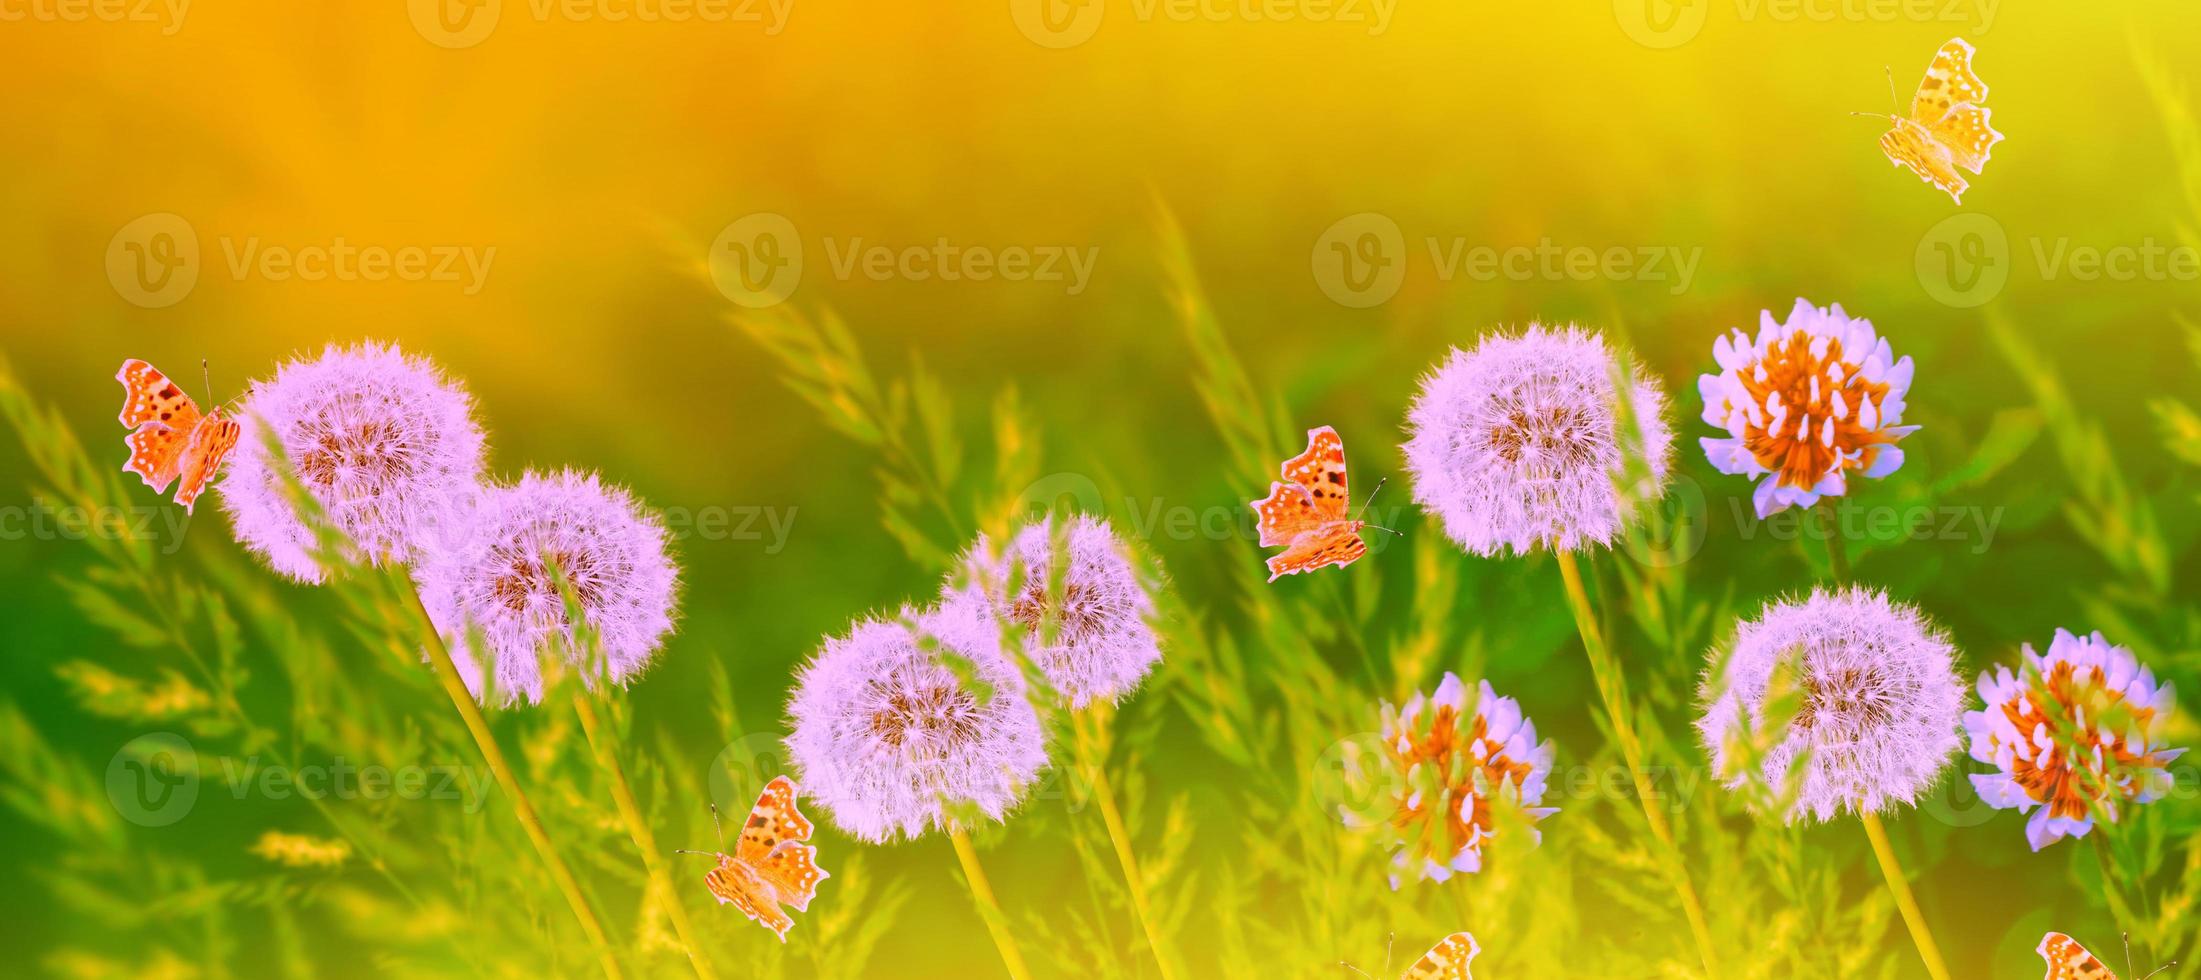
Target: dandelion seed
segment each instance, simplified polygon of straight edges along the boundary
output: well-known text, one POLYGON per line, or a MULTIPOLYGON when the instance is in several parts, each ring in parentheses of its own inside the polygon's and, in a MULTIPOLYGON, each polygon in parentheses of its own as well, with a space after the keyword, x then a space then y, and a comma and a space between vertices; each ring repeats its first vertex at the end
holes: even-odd
POLYGON ((2163 798, 2173 784, 2166 765, 2184 753, 2161 741, 2161 723, 2175 708, 2173 685, 2159 684, 2129 649, 2110 644, 2099 631, 2082 638, 2059 628, 2045 657, 2026 644, 2017 673, 2002 664, 1980 674, 1976 685, 1985 707, 1962 715, 1971 758, 1994 765, 1998 771, 1969 776, 1982 799, 1993 807, 2032 813, 2026 828, 2028 843, 2037 851, 2067 836, 2084 837, 2093 827, 2096 814, 2112 822, 2120 821, 2126 805, 2138 806, 2163 798))
POLYGON ((540 701, 544 687, 541 656, 550 652, 594 682, 592 667, 600 666, 612 683, 623 684, 645 668, 672 628, 678 573, 667 554, 665 530, 626 490, 601 483, 595 474, 570 471, 526 475, 514 486, 484 490, 463 535, 453 535, 417 568, 422 601, 453 654, 454 664, 476 699, 483 697, 483 665, 477 662, 469 638, 477 630, 493 663, 495 690, 506 700, 540 701), (564 575, 589 630, 596 634, 601 665, 590 665, 569 616, 564 594, 551 573, 552 563, 564 575))
POLYGON ((1905 452, 1894 444, 1919 427, 1900 424, 1913 374, 1911 357, 1894 358, 1890 346, 1867 320, 1850 318, 1838 304, 1822 310, 1799 298, 1786 323, 1776 323, 1770 311, 1763 312, 1755 341, 1738 329, 1715 340, 1714 355, 1721 372, 1699 376, 1704 422, 1727 430, 1728 437, 1699 439, 1711 463, 1723 473, 1760 478, 1753 502, 1760 519, 1791 506, 1811 506, 1826 496, 1843 496, 1853 475, 1881 478, 1901 467, 1905 452))
POLYGON ((786 743, 801 784, 843 831, 879 844, 899 836, 915 838, 933 829, 962 830, 955 811, 968 807, 995 821, 1002 820, 1047 763, 1039 721, 1020 675, 999 650, 999 630, 976 603, 961 603, 923 612, 905 609, 901 621, 870 619, 858 623, 846 636, 829 639, 816 657, 801 670, 789 708, 793 730, 786 743))
POLYGON ((1409 439, 1403 447, 1416 501, 1436 512, 1449 536, 1475 554, 1490 555, 1505 547, 1524 554, 1536 545, 1567 552, 1610 542, 1623 528, 1634 503, 1658 496, 1667 476, 1672 436, 1663 416, 1666 399, 1654 379, 1630 363, 1629 412, 1639 430, 1635 441, 1620 438, 1615 356, 1600 334, 1576 327, 1550 328, 1533 324, 1524 333, 1487 335, 1471 351, 1456 350, 1426 378, 1408 416, 1409 439), (1649 474, 1648 483, 1623 494, 1620 487, 1630 443, 1638 443, 1649 474))
POLYGON ((987 617, 1012 623, 1024 632, 1023 650, 1073 709, 1082 708, 1095 701, 1117 702, 1138 686, 1162 656, 1153 626, 1154 603, 1121 541, 1107 521, 1080 515, 1058 528, 1053 517, 1027 524, 1016 534, 1004 554, 996 556, 983 538, 962 558, 962 573, 947 584, 945 601, 983 603, 987 617))
POLYGON ((1524 717, 1514 699, 1497 696, 1486 681, 1479 686, 1479 699, 1470 712, 1461 680, 1448 671, 1432 697, 1417 692, 1401 710, 1384 703, 1380 755, 1373 763, 1349 756, 1347 778, 1361 797, 1375 800, 1370 811, 1340 807, 1346 825, 1371 828, 1383 835, 1392 854, 1391 888, 1398 889, 1403 876, 1443 882, 1456 873, 1476 873, 1482 869, 1484 844, 1497 834, 1496 806, 1517 806, 1529 827, 1558 810, 1540 806, 1555 756, 1552 741, 1537 742, 1534 723, 1524 717))
POLYGON ((255 383, 242 409, 243 431, 221 498, 239 540, 278 571, 300 581, 319 583, 328 575, 317 554, 317 536, 297 512, 281 471, 285 465, 367 562, 411 561, 437 527, 449 524, 469 506, 482 470, 484 436, 471 414, 471 398, 425 359, 407 357, 396 346, 365 343, 350 348, 328 347, 319 357, 282 364, 272 380, 255 383), (269 456, 263 425, 272 430, 286 457, 282 466, 269 456))
POLYGON ((1770 602, 1756 621, 1742 622, 1722 676, 1705 678, 1708 707, 1697 725, 1717 771, 1735 788, 1747 780, 1730 759, 1731 735, 1763 723, 1769 683, 1784 664, 1795 671, 1801 703, 1781 739, 1764 754, 1762 776, 1769 785, 1783 786, 1793 766, 1802 765, 1791 821, 1808 815, 1827 821, 1843 810, 1872 815, 1915 800, 1931 786, 1955 752, 1962 695, 1949 642, 1922 614, 1877 592, 1851 588, 1836 592, 1815 591, 1804 602, 1770 602))

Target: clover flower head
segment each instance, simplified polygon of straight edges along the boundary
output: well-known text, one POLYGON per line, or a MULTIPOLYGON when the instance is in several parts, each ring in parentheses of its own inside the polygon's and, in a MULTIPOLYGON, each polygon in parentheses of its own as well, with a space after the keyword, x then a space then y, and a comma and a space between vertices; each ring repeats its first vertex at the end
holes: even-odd
POLYGON ((2164 797, 2172 783, 2167 764, 2184 753, 2163 743, 2159 730, 2176 705, 2172 684, 2160 684, 2129 649, 2109 643, 2099 631, 2082 638, 2059 628, 2045 657, 2026 644, 2018 672, 2002 664, 1980 674, 1976 685, 1985 707, 1964 713, 1963 720, 1971 758, 1996 766, 1997 772, 1971 774, 1971 781, 1982 799, 1993 807, 2032 812, 2025 831, 2032 850, 2039 850, 2067 836, 2084 837, 2093 827, 2097 813, 2115 823, 2128 805, 2139 806, 2164 797))
POLYGON ((1481 683, 1471 711, 1462 681, 1449 671, 1431 697, 1416 692, 1403 708, 1382 705, 1381 744, 1372 759, 1359 751, 1348 755, 1346 778, 1374 802, 1364 811, 1341 805, 1340 814, 1347 826, 1372 829, 1383 835, 1392 855, 1391 888, 1399 888, 1403 876, 1443 882, 1456 873, 1477 873, 1483 868, 1484 844, 1496 836, 1499 826, 1496 806, 1514 806, 1536 841, 1541 839, 1532 825, 1558 810, 1541 805, 1556 752, 1552 741, 1538 742, 1535 728, 1514 699, 1497 696, 1487 682, 1481 683))
POLYGON ((512 486, 484 490, 462 533, 448 530, 416 570, 422 600, 473 695, 484 698, 485 665, 477 661, 472 641, 478 635, 499 700, 540 702, 544 689, 543 656, 554 655, 593 684, 597 668, 614 684, 623 684, 646 667, 672 629, 678 574, 667 552, 665 528, 625 490, 602 483, 595 474, 568 470, 548 474, 528 473, 512 486), (563 575, 582 615, 574 622, 552 569, 563 575), (579 640, 577 625, 596 634, 593 649, 579 640))
POLYGON ((270 380, 254 383, 242 409, 243 429, 221 498, 238 539, 278 571, 300 581, 319 583, 327 577, 315 531, 301 517, 282 473, 286 468, 366 562, 411 561, 433 532, 470 508, 483 465, 484 437, 472 414, 470 396, 427 360, 405 356, 396 346, 369 342, 350 347, 329 346, 318 358, 287 361, 270 380), (279 462, 267 450, 270 429, 286 458, 279 462))
POLYGON ((846 636, 832 638, 800 673, 789 707, 792 731, 785 743, 802 785, 843 831, 874 844, 960 825, 957 810, 967 807, 993 820, 1002 821, 1047 763, 1041 726, 1020 675, 1001 653, 997 626, 977 604, 960 603, 922 612, 905 608, 899 618, 861 620, 846 636))
POLYGON ((1446 533, 1467 550, 1486 557, 1506 548, 1522 554, 1537 546, 1565 552, 1609 543, 1622 531, 1637 503, 1659 496, 1667 478, 1672 436, 1664 417, 1665 397, 1655 380, 1630 358, 1619 358, 1599 333, 1572 326, 1551 328, 1532 323, 1525 332, 1485 335, 1471 351, 1456 350, 1425 379, 1407 417, 1409 438, 1403 447, 1416 501, 1439 515, 1446 533), (1648 477, 1626 487, 1629 452, 1640 453, 1648 477), (1631 377, 1624 413, 1615 374, 1631 377), (1633 438, 1622 438, 1621 418, 1633 417, 1633 438))
POLYGON ((1742 622, 1722 673, 1705 677, 1704 692, 1709 703, 1697 726, 1718 773, 1736 788, 1748 780, 1735 758, 1735 735, 1767 725, 1767 702, 1778 672, 1789 671, 1800 703, 1762 759, 1762 777, 1769 786, 1784 786, 1794 767, 1802 767, 1788 819, 1831 819, 1840 812, 1877 813, 1914 801, 1931 787, 1956 750, 1962 695, 1949 642, 1921 613, 1878 592, 1849 587, 1838 592, 1814 591, 1807 600, 1769 602, 1757 620, 1742 622))
POLYGON ((982 539, 962 558, 962 573, 947 585, 944 596, 947 602, 980 602, 994 620, 1008 622, 1023 633, 1023 650, 1073 709, 1097 701, 1118 702, 1143 680, 1162 656, 1152 622, 1156 605, 1124 545, 1107 521, 1083 515, 1059 522, 1053 516, 1023 526, 1000 556, 982 539))
POLYGON ((1761 519, 1790 506, 1814 506, 1822 497, 1845 495, 1853 475, 1880 479, 1902 466, 1905 452, 1894 444, 1919 427, 1901 424, 1914 369, 1911 357, 1894 358, 1890 346, 1868 320, 1849 317, 1839 304, 1820 309, 1799 298, 1785 323, 1778 323, 1764 310, 1755 340, 1738 328, 1714 341, 1714 356, 1720 372, 1699 376, 1704 422, 1727 430, 1727 436, 1700 439, 1710 463, 1723 473, 1761 478, 1754 493, 1755 510, 1761 519))

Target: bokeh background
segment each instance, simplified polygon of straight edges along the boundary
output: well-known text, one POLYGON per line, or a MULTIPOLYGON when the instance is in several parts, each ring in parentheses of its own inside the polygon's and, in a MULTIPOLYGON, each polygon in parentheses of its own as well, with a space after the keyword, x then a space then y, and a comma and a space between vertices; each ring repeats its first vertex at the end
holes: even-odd
MULTIPOLYGON (((665 846, 708 845, 707 798, 740 807, 769 757, 794 667, 858 615, 931 596, 942 569, 883 529, 894 465, 791 391, 792 364, 757 340, 837 318, 882 387, 927 378, 969 457, 949 485, 970 521, 919 519, 946 546, 1004 499, 1100 509, 1162 559, 1181 605, 1170 664, 1119 713, 1115 771, 1188 976, 1338 976, 1341 958, 1381 975, 1454 927, 1476 930, 1495 976, 1686 976, 1696 965, 1623 796, 1576 797, 1507 873, 1390 893, 1377 855, 1326 818, 1321 745, 1374 726, 1378 706, 1453 669, 1517 697, 1573 765, 1613 761, 1551 564, 1461 557, 1393 486, 1376 504, 1408 531, 1350 570, 1263 586, 1243 507, 1308 426, 1338 427, 1360 487, 1398 473, 1401 418, 1420 372, 1495 325, 1572 319, 1624 334, 1673 395, 1682 450, 1672 540, 1621 549, 1595 567, 1634 685, 1662 731, 1661 760, 1702 770, 1689 730, 1693 678, 1726 622, 1820 575, 1816 548, 1738 518, 1750 487, 1712 472, 1696 452, 1695 385, 1716 334, 1806 297, 1869 317, 1918 364, 1908 465, 1858 502, 1935 513, 1925 539, 1858 543, 1860 577, 1921 605, 1956 636, 1968 675, 2066 627, 2104 630, 2191 691, 2201 663, 2197 502, 2201 208, 2201 9, 2192 4, 1666 0, 1515 5, 1304 3, 659 4, 648 1, 324 4, 198 1, 178 8, 0 4, 1 340, 16 405, 44 405, 102 468, 121 464, 116 364, 141 356, 219 402, 293 354, 372 337, 433 357, 476 395, 497 471, 592 466, 673 515, 685 585, 680 633, 622 701, 628 759, 665 846), (2004 142, 1959 208, 1875 149, 1889 66, 1905 98, 1937 44, 1970 38, 2004 142), (1090 273, 945 280, 922 262, 876 275, 835 262, 857 248, 941 244, 996 254, 1069 249, 1090 273), (1657 266, 1480 278, 1440 267, 1443 254, 1541 245, 1660 258, 1657 266), (252 260, 340 242, 428 256, 426 270, 309 279, 252 260), (739 244, 802 253, 801 271, 756 293, 727 262, 739 244), (1037 456, 997 470, 996 404, 1010 388, 1037 456), (1330 245, 1367 241, 1398 275, 1359 290, 1330 245)), ((345 602, 276 580, 230 539, 217 507, 187 522, 136 484, 120 488, 156 530, 113 551, 35 521, 87 497, 57 490, 58 435, 16 416, 0 442, 4 585, 0 940, 17 968, 84 976, 590 972, 595 967, 500 799, 323 799, 228 790, 221 763, 476 766, 441 694, 345 602), (187 737, 200 760, 201 797, 177 823, 143 827, 108 806, 102 780, 126 743, 154 731, 187 737), (247 628, 229 645, 199 605, 210 671, 185 663, 116 568, 147 568, 167 597, 217 595, 247 628), (256 854, 270 831, 350 844, 333 866, 256 854)), ((2120 931, 2149 939, 2140 970, 2192 950, 2200 821, 2192 771, 2132 829, 2149 922, 2114 915, 2090 844, 2029 853, 2016 814, 1988 814, 1960 785, 1892 826, 1958 976, 2025 976, 2042 930, 2070 931, 2114 960, 2120 931)), ((1775 833, 1704 784, 1684 802, 1685 850, 1738 962, 1757 975, 1922 975, 1852 824, 1775 833)), ((786 947, 684 884, 723 973, 986 977, 1000 969, 940 838, 873 849, 826 830, 827 886, 786 947)), ((980 841, 997 886, 1043 975, 1153 975, 1094 816, 1067 780, 980 841)), ((567 711, 496 715, 636 973, 684 973, 567 711)))

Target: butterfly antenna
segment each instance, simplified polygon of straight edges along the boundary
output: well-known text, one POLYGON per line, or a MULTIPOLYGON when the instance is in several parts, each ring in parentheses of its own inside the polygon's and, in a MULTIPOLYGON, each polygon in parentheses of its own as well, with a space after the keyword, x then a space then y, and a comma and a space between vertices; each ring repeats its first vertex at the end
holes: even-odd
POLYGON ((1342 960, 1338 962, 1340 966, 1368 980, 1375 980, 1372 976, 1349 963, 1342 960))
POLYGON ((1896 88, 1893 82, 1892 73, 1892 66, 1884 66, 1891 103, 1891 112, 1900 112, 1900 103, 1896 88))
MULTIPOLYGON (((1381 490, 1387 481, 1387 476, 1380 479, 1368 496, 1359 510, 1356 520, 1363 518, 1377 493, 1381 490)), ((1368 524, 1362 519, 1361 523, 1365 526, 1373 529, 1387 531, 1394 534, 1403 536, 1401 532, 1385 527, 1368 524)))
POLYGON ((720 847, 723 850, 725 846, 722 823, 721 824, 719 812, 714 802, 709 805, 713 817, 714 827, 720 847))
MULTIPOLYGON (((2162 966, 2152 971, 2148 974, 2138 979, 2140 980, 2147 980, 2177 965, 2177 961, 2171 961, 2162 966)), ((2128 967, 2128 973, 2131 968, 2128 967)))
POLYGON ((690 849, 675 849, 674 854, 693 855, 699 855, 709 857, 717 857, 718 855, 712 852, 690 849))

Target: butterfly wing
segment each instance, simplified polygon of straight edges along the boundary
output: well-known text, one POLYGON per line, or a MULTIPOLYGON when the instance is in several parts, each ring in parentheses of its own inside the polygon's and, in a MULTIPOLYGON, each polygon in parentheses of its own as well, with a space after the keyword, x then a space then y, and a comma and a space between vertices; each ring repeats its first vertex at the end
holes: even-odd
POLYGON ((1250 504, 1256 512, 1260 546, 1269 547, 1289 544, 1302 533, 1318 527, 1323 523, 1310 490, 1306 487, 1295 483, 1274 482, 1268 497, 1250 504))
POLYGON ((1911 103, 1909 117, 1948 150, 1952 162, 1976 174, 1981 173, 1994 145, 2004 137, 1990 126, 1990 110, 1983 107, 1989 89, 1971 65, 1975 47, 1959 37, 1946 42, 1936 53, 1911 103))
POLYGON ((1468 964, 1479 951, 1479 947, 1472 935, 1466 932, 1457 932, 1441 941, 1401 975, 1401 980, 1472 980, 1468 964))
POLYGON ((1929 66, 1911 103, 1909 117, 1924 126, 1931 127, 1945 117, 1956 106, 1962 104, 1982 105, 1987 99, 1988 88, 1970 65, 1976 48, 1962 38, 1953 38, 1939 48, 1929 66))
POLYGON ((122 469, 140 475, 145 484, 162 494, 178 476, 184 452, 201 419, 197 406, 178 386, 144 360, 131 359, 124 361, 116 377, 125 389, 125 404, 117 417, 124 426, 135 430, 124 438, 131 455, 122 469))
POLYGON ((720 864, 705 875, 705 886, 721 904, 731 904, 747 917, 773 931, 784 944, 787 929, 792 927, 793 921, 770 893, 770 888, 756 874, 729 857, 721 855, 720 864))
POLYGON ((2072 937, 2058 932, 2046 933, 2035 951, 2048 963, 2044 980, 2118 980, 2111 971, 2072 937))
POLYGON ((1346 519, 1349 506, 1345 458, 1341 438, 1332 427, 1324 426, 1308 431, 1308 446, 1303 453, 1284 462, 1280 469, 1284 480, 1306 488, 1311 499, 1314 513, 1322 521, 1337 521, 1346 519))
POLYGON ((806 844, 815 826, 799 812, 795 784, 785 775, 773 779, 760 795, 740 833, 735 856, 775 891, 779 900, 804 912, 815 895, 818 883, 831 876, 816 864, 816 847, 806 844))
POLYGON ((1880 147, 1892 163, 1909 168, 1924 181, 1949 193, 1959 203, 1969 183, 1958 172, 1951 152, 1920 125, 1908 119, 1893 116, 1894 128, 1881 137, 1880 147))
POLYGON ((1267 560, 1271 583, 1283 575, 1306 572, 1332 565, 1348 565, 1366 554, 1367 545, 1358 533, 1358 522, 1341 522, 1327 525, 1301 533, 1285 550, 1267 560))
POLYGON ((203 417, 193 430, 181 454, 180 483, 174 500, 191 512, 197 499, 218 473, 227 455, 237 444, 241 429, 238 423, 225 417, 217 410, 203 417))

